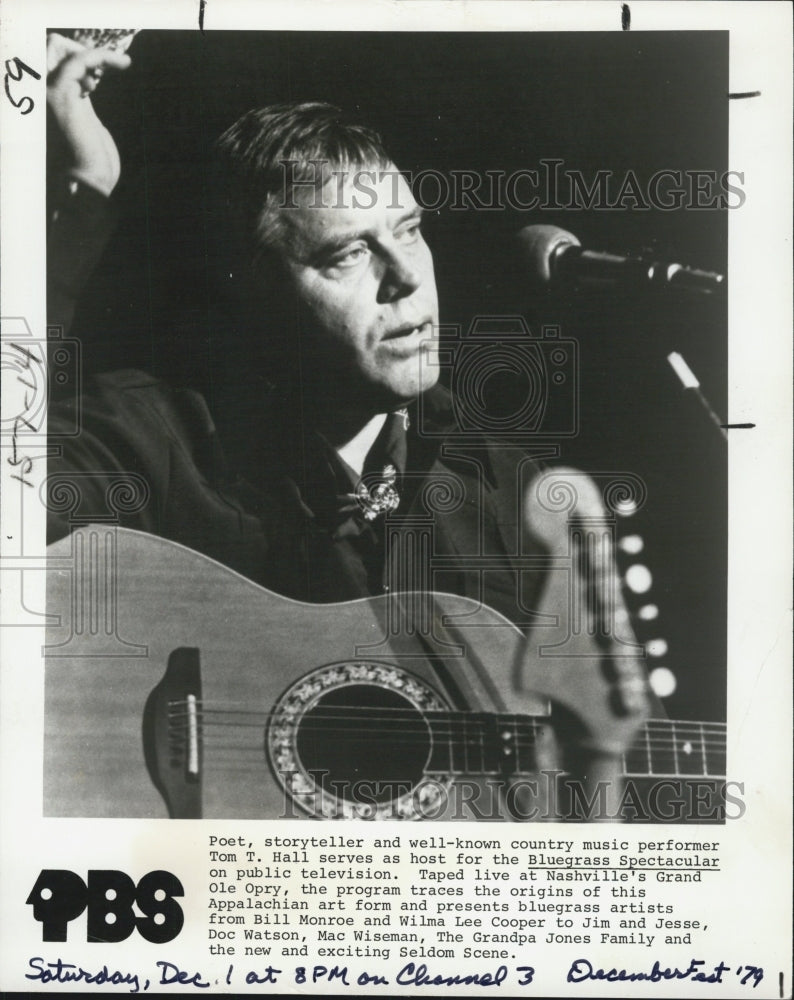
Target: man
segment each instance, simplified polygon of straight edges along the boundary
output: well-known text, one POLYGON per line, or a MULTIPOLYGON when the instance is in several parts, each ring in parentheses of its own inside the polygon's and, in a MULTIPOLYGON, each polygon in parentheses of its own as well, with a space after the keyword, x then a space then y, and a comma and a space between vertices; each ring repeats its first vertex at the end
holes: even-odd
MULTIPOLYGON (((438 382, 438 304, 432 254, 422 235, 420 209, 378 136, 325 103, 304 103, 263 108, 246 113, 217 142, 212 201, 207 214, 207 256, 212 278, 212 305, 225 304, 226 322, 209 348, 213 364, 209 392, 167 382, 135 369, 94 376, 79 401, 64 401, 50 417, 50 434, 79 418, 80 435, 63 439, 61 456, 48 467, 51 497, 62 483, 80 484, 73 505, 51 504, 51 538, 61 537, 76 521, 104 520, 113 483, 131 478, 140 486, 139 502, 117 512, 119 524, 164 537, 210 556, 280 595, 314 603, 338 602, 396 591, 451 592, 490 606, 521 627, 531 625, 545 581, 542 571, 527 569, 527 557, 544 553, 544 544, 526 528, 524 492, 537 468, 525 454, 479 433, 457 434, 449 394, 438 382)), ((108 154, 108 136, 90 109, 90 73, 102 60, 71 48, 52 73, 50 106, 72 148, 74 165, 51 210, 51 303, 67 317, 87 267, 74 261, 75 227, 85 233, 78 256, 90 257, 102 243, 104 200, 118 175, 117 159, 108 154)), ((430 657, 439 650, 428 636, 430 657)))
MULTIPOLYGON (((213 370, 213 405, 191 388, 171 386, 137 370, 106 374, 94 379, 80 401, 67 401, 50 417, 51 434, 80 407, 81 434, 64 442, 62 457, 49 466, 52 484, 75 471, 103 473, 82 479, 79 510, 52 510, 51 538, 65 534, 75 513, 82 522, 106 514, 106 489, 113 476, 134 472, 147 486, 147 503, 120 523, 169 538, 209 555, 280 594, 313 602, 340 601, 384 592, 391 585, 386 523, 392 537, 417 516, 433 517, 434 555, 461 557, 459 569, 420 573, 421 585, 483 599, 515 621, 521 621, 535 594, 525 571, 521 597, 508 553, 516 551, 516 451, 495 447, 483 436, 463 453, 444 447, 444 431, 454 431, 449 395, 438 383, 438 305, 432 255, 421 231, 421 211, 378 136, 326 104, 310 103, 261 109, 246 114, 220 138, 214 171, 216 196, 209 214, 210 250, 222 282, 216 297, 227 303, 230 326, 219 335, 213 370), (494 555, 502 564, 488 572, 485 594, 481 574, 465 568, 465 556, 494 555), (455 502, 433 510, 433 483, 453 492, 455 502)), ((55 207, 50 244, 50 322, 71 314, 77 286, 88 268, 73 256, 95 257, 104 229, 95 222, 91 238, 79 243, 70 229, 89 228, 84 215, 102 216, 118 163, 97 140, 89 150, 86 132, 110 140, 84 97, 84 77, 98 57, 71 46, 51 80, 51 108, 76 147, 70 176, 80 184, 55 207)))

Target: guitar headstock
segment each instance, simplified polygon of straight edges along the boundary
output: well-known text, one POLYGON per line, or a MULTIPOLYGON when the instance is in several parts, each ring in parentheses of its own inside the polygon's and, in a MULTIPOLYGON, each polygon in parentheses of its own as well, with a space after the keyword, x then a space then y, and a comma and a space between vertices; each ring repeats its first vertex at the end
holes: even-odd
POLYGON ((524 497, 525 526, 546 549, 546 581, 537 626, 529 630, 515 682, 518 689, 540 693, 573 714, 581 731, 576 741, 587 751, 609 755, 623 754, 652 707, 641 645, 637 642, 623 598, 615 560, 615 536, 618 505, 643 484, 631 476, 604 475, 601 487, 590 475, 572 468, 562 467, 540 472, 530 481, 524 497))

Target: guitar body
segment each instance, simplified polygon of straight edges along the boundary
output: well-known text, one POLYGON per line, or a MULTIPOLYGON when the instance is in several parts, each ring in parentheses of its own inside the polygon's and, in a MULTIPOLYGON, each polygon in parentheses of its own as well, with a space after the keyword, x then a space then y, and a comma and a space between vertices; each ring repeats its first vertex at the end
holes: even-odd
MULTIPOLYGON (((473 818, 459 801, 473 796, 470 775, 463 795, 446 794, 467 761, 446 756, 421 721, 422 714, 463 708, 475 713, 515 713, 535 717, 547 711, 545 700, 516 684, 523 649, 521 633, 497 613, 459 596, 433 595, 429 636, 415 626, 428 607, 408 612, 400 599, 385 597, 335 605, 309 605, 278 597, 209 559, 179 545, 128 530, 90 527, 63 539, 48 551, 48 614, 57 618, 47 631, 45 698, 45 815, 62 816, 263 818, 346 815, 367 817, 420 818, 410 800, 426 795, 425 812, 435 818, 473 818), (412 793, 384 807, 372 793, 359 811, 346 807, 343 796, 305 795, 288 783, 306 779, 289 775, 297 752, 320 762, 335 745, 333 726, 303 734, 284 726, 284 720, 311 712, 319 689, 332 704, 345 704, 350 691, 381 714, 399 710, 420 724, 420 746, 401 753, 411 774, 400 773, 401 735, 376 721, 368 743, 363 737, 350 747, 362 761, 337 760, 332 780, 345 781, 361 778, 412 781, 412 793), (168 672, 176 676, 161 701, 183 705, 192 696, 195 749, 171 745, 155 692, 168 672), (415 792, 423 774, 435 775, 423 793, 415 792), (311 674, 307 691, 298 683, 311 674)), ((552 744, 541 726, 531 753, 550 756, 552 744)), ((486 773, 482 754, 473 780, 493 784, 502 772, 486 773)))
POLYGON ((536 568, 546 573, 543 593, 527 635, 483 603, 447 594, 404 593, 334 605, 311 605, 278 597, 211 559, 169 541, 112 526, 83 527, 49 549, 45 681, 44 815, 104 817, 506 820, 620 818, 622 778, 718 778, 725 775, 725 724, 645 719, 655 713, 641 656, 622 598, 613 558, 613 529, 591 480, 574 470, 556 470, 533 479, 524 500, 528 527, 547 547, 536 568), (597 806, 554 811, 577 786, 597 806), (546 780, 549 771, 572 776, 574 783, 546 780))

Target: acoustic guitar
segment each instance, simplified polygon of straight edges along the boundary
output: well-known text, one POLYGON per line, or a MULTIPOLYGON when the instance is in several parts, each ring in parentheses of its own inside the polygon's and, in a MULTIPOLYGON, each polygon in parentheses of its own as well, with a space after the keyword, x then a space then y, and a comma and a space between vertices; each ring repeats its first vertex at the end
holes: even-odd
POLYGON ((642 657, 619 596, 609 540, 599 526, 578 524, 561 531, 558 516, 545 511, 532 527, 549 545, 547 582, 535 626, 526 635, 493 609, 468 598, 446 594, 394 594, 342 604, 312 605, 281 598, 201 554, 164 539, 112 526, 84 526, 48 549, 48 618, 45 679, 44 812, 50 816, 207 818, 516 819, 554 818, 556 780, 572 771, 582 783, 586 800, 603 789, 610 809, 620 796, 622 775, 722 777, 725 769, 725 729, 719 724, 651 719, 642 657))

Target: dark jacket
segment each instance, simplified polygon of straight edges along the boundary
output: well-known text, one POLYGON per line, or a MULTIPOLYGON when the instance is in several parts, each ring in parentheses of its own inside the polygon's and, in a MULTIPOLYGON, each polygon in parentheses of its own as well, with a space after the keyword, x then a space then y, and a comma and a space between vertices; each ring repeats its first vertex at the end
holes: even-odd
MULTIPOLYGON (((510 556, 518 552, 520 475, 524 483, 534 467, 518 449, 498 447, 483 437, 456 435, 448 393, 438 386, 414 404, 407 439, 407 463, 399 480, 400 508, 372 525, 338 511, 339 465, 320 434, 295 422, 289 402, 273 393, 258 400, 242 392, 236 417, 226 406, 224 433, 219 432, 201 393, 169 385, 142 372, 129 370, 94 377, 80 399, 61 403, 50 415, 50 440, 60 445, 61 455, 49 463, 50 540, 66 534, 74 524, 108 520, 176 541, 211 557, 272 590, 295 599, 319 602, 350 600, 391 589, 432 589, 482 599, 517 623, 523 616, 518 604, 516 571, 510 556), (409 558, 415 545, 430 555, 424 565, 409 558), (78 435, 58 437, 77 421, 82 429, 78 435), (408 580, 398 561, 416 566, 408 580)), ((524 608, 537 594, 538 582, 525 572, 521 580, 524 608)), ((521 554, 530 554, 525 536, 521 554)))

